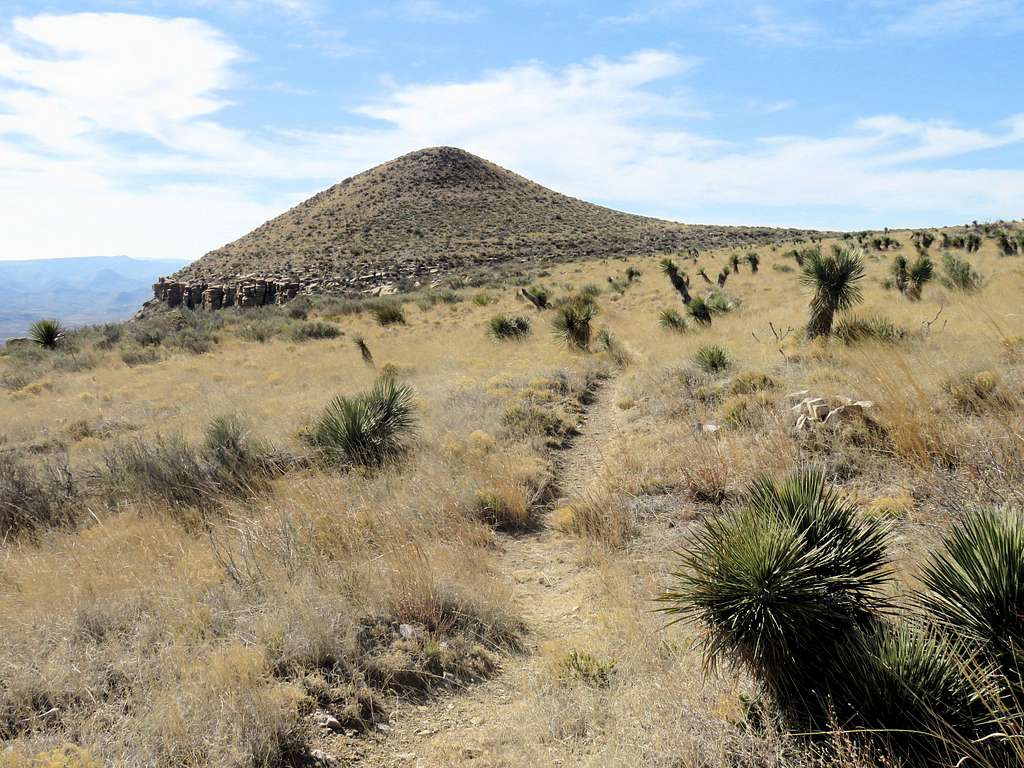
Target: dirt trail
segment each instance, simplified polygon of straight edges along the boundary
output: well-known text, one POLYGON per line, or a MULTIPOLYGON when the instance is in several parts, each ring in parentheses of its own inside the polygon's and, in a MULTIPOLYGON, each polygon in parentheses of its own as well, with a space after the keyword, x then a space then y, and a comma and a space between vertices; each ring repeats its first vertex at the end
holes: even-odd
MULTIPOLYGON (((391 714, 391 731, 385 738, 349 745, 348 764, 386 768, 405 765, 421 768, 468 765, 478 768, 516 765, 511 739, 511 726, 522 719, 531 702, 530 692, 551 675, 550 664, 541 651, 547 643, 571 648, 575 639, 585 643, 587 636, 600 630, 590 609, 599 588, 594 571, 581 562, 582 548, 578 540, 558 532, 545 521, 537 532, 522 536, 503 536, 497 568, 510 579, 517 609, 529 627, 525 653, 504 658, 501 672, 489 680, 454 695, 444 695, 423 705, 403 704, 391 714)), ((615 403, 616 380, 611 380, 598 391, 573 444, 557 455, 555 463, 558 486, 563 497, 584 496, 606 458, 605 447, 622 416, 615 403)))

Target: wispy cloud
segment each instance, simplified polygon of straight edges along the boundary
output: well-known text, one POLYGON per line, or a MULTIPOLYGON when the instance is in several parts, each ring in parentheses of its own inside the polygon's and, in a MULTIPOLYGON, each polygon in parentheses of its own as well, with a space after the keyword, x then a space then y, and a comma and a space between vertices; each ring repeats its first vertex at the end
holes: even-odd
POLYGON ((750 39, 762 44, 790 46, 806 46, 815 43, 825 30, 819 21, 807 18, 788 18, 777 8, 770 5, 757 5, 751 9, 749 18, 735 26, 736 30, 750 39))
POLYGON ((400 20, 419 22, 450 23, 454 24, 470 22, 480 18, 483 9, 479 7, 467 8, 455 7, 437 0, 399 0, 398 2, 382 3, 371 11, 369 15, 384 16, 400 20))
POLYGON ((1018 0, 934 0, 914 5, 907 13, 894 15, 885 26, 885 30, 892 34, 911 37, 922 37, 939 36, 958 32, 971 27, 986 25, 997 31, 1007 32, 1024 29, 1024 4, 1018 0))
POLYGON ((703 5, 703 0, 662 0, 636 7, 622 14, 605 16, 598 19, 602 24, 621 25, 644 24, 677 16, 703 5))

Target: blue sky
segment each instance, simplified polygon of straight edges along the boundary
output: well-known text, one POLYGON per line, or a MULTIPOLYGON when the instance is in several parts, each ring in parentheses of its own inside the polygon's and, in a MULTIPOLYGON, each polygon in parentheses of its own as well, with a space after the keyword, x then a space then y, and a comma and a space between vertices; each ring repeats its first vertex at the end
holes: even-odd
POLYGON ((563 192, 627 210, 690 222, 785 225, 848 229, 935 225, 1024 216, 1024 0, 850 0, 748 3, 725 0, 642 0, 616 3, 557 0, 481 3, 470 0, 383 0, 367 3, 320 0, 116 0, 112 2, 5 0, 0 9, 0 259, 123 254, 141 257, 198 257, 337 180, 408 151, 437 144, 458 145, 563 192))

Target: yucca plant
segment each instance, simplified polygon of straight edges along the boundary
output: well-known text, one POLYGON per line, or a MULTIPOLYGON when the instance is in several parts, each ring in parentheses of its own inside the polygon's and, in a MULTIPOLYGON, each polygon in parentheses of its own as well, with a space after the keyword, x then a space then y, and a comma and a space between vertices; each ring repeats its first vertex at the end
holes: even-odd
POLYGON ((685 319, 679 312, 674 309, 665 309, 660 314, 660 323, 661 327, 667 330, 679 333, 687 331, 687 325, 685 319))
POLYGON ((848 634, 836 647, 832 663, 824 678, 836 716, 850 728, 866 729, 905 765, 953 765, 962 762, 961 758, 978 753, 973 744, 990 720, 984 701, 992 695, 990 683, 965 668, 963 642, 945 636, 926 624, 911 620, 905 620, 895 624, 878 621, 848 634))
POLYGON ((970 253, 976 252, 980 249, 982 242, 981 236, 973 232, 966 235, 965 246, 966 250, 970 253))
POLYGON ((930 257, 925 254, 921 254, 910 267, 908 271, 908 285, 906 289, 906 296, 913 301, 920 300, 924 285, 931 281, 934 276, 934 265, 930 257))
POLYGON ((1021 671, 1016 668, 1024 647, 1024 517, 1017 511, 981 511, 972 514, 953 527, 944 540, 942 550, 934 553, 924 567, 921 579, 925 590, 920 595, 920 605, 933 620, 951 632, 963 636, 976 645, 980 653, 999 663, 1005 671, 1020 680, 1021 671))
POLYGON ((802 268, 801 281, 805 286, 812 288, 814 292, 810 305, 810 315, 806 333, 808 339, 830 335, 835 314, 850 308, 862 300, 860 284, 865 275, 863 257, 859 249, 835 246, 831 255, 825 256, 817 249, 808 255, 802 268))
POLYGON ((519 340, 525 338, 531 332, 531 324, 528 318, 521 316, 510 316, 502 314, 491 318, 488 324, 489 335, 496 341, 507 340, 519 340))
POLYGON ((697 322, 702 325, 710 325, 712 321, 711 310, 707 302, 699 296, 691 300, 687 306, 688 314, 697 322))
POLYGON ((726 350, 717 345, 706 345, 700 347, 695 354, 694 361, 701 370, 711 374, 716 374, 728 369, 731 365, 731 360, 726 350))
POLYGON ((599 312, 598 307, 592 300, 579 296, 559 308, 553 323, 555 335, 572 347, 584 351, 589 349, 591 334, 591 322, 599 312))
POLYGON ((666 257, 660 260, 660 266, 663 273, 667 275, 671 275, 679 272, 679 266, 670 258, 666 257))
POLYGON ((353 342, 358 350, 364 362, 371 367, 375 367, 374 359, 371 351, 364 337, 360 335, 358 335, 353 338, 353 342))
POLYGON ((783 709, 797 718, 820 715, 822 691, 834 647, 857 628, 868 627, 891 607, 885 591, 891 579, 887 550, 887 529, 881 522, 863 519, 854 505, 826 483, 821 470, 800 470, 780 482, 766 477, 751 484, 742 507, 723 516, 710 518, 697 530, 688 549, 680 553, 683 567, 675 576, 675 588, 661 596, 662 610, 678 620, 697 621, 705 628, 704 647, 707 664, 723 660, 742 662, 766 687, 783 709))
POLYGON ((752 252, 746 255, 746 259, 751 268, 751 272, 756 274, 758 271, 760 260, 759 256, 756 252, 752 252))
POLYGON ((894 259, 891 268, 894 282, 896 287, 902 294, 906 293, 909 283, 909 263, 906 257, 899 253, 894 259))
POLYGON ((740 257, 736 254, 732 254, 730 257, 729 263, 734 274, 739 273, 740 257))
POLYGON ((627 282, 631 283, 638 279, 642 274, 641 270, 635 267, 631 266, 625 270, 625 274, 627 282))
POLYGON ((415 435, 417 424, 414 412, 414 389, 390 376, 385 376, 377 381, 370 391, 351 397, 340 396, 331 401, 306 435, 306 440, 330 462, 343 466, 378 466, 395 461, 408 450, 411 438, 415 435))
POLYGON ((680 295, 685 304, 689 304, 692 299, 689 289, 689 278, 684 274, 679 271, 678 265, 672 260, 668 258, 663 258, 660 263, 662 270, 669 278, 673 287, 680 295))
POLYGON ((28 331, 29 338, 37 345, 46 349, 56 349, 64 341, 66 334, 66 329, 57 319, 45 318, 32 323, 28 331))

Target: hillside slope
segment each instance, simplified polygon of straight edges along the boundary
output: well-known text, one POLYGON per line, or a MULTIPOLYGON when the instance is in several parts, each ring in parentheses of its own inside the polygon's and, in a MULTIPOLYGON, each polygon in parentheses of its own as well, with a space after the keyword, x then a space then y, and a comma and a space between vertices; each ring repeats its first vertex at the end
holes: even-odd
POLYGON ((157 290, 172 297, 171 303, 202 303, 202 291, 209 286, 235 286, 254 277, 272 283, 260 301, 250 295, 249 303, 270 303, 274 296, 289 298, 297 291, 352 293, 394 283, 401 289, 420 279, 485 266, 497 269, 518 262, 563 262, 577 259, 660 253, 776 242, 810 234, 799 230, 766 228, 687 225, 623 213, 562 195, 465 151, 440 146, 411 153, 350 178, 318 194, 234 242, 210 252, 171 278, 181 288, 157 290))

